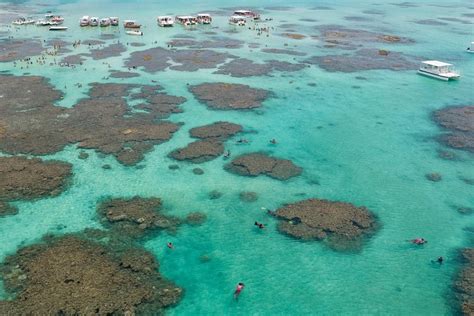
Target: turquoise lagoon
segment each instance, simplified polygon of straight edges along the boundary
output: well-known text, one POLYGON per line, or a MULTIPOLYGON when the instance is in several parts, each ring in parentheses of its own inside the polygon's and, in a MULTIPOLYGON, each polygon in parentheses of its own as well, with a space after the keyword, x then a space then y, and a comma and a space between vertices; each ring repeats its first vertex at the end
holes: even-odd
MULTIPOLYGON (((474 207, 474 189, 460 178, 474 178, 473 154, 458 152, 459 160, 439 159, 438 151, 446 148, 434 139, 443 131, 432 121, 432 111, 448 106, 473 104, 474 98, 474 57, 463 50, 474 38, 473 25, 450 21, 443 25, 416 24, 412 21, 450 17, 473 21, 462 14, 474 13, 471 1, 413 1, 414 6, 384 2, 339 0, 325 3, 317 1, 233 1, 223 0, 158 2, 154 1, 53 1, 34 1, 18 4, 0 1, 0 12, 23 11, 39 14, 49 10, 64 16, 69 30, 63 33, 54 33, 32 26, 14 30, 5 23, 0 29, 3 37, 78 40, 94 39, 114 29, 80 29, 77 22, 82 15, 118 16, 122 19, 133 18, 144 24, 144 37, 127 37, 120 27, 118 37, 121 42, 144 42, 144 47, 130 47, 120 56, 96 61, 89 59, 75 69, 35 65, 23 70, 11 63, 0 63, 0 70, 16 75, 26 73, 47 77, 65 96, 57 106, 72 106, 88 92, 87 84, 92 82, 147 83, 156 80, 170 94, 186 97, 188 101, 182 105, 183 113, 172 115, 170 120, 185 123, 170 141, 155 147, 140 164, 142 169, 121 166, 113 157, 102 158, 92 150, 88 160, 79 160, 76 146, 43 158, 67 160, 74 165, 73 185, 58 197, 30 202, 16 202, 20 214, 0 219, 0 259, 48 233, 67 233, 100 226, 95 214, 96 202, 105 197, 157 196, 163 199, 167 213, 179 216, 195 211, 207 213, 208 221, 200 227, 182 226, 176 235, 160 234, 144 244, 159 259, 162 273, 185 289, 184 299, 167 313, 171 315, 334 315, 452 315, 451 286, 453 277, 459 267, 456 257, 457 249, 472 245, 472 235, 466 229, 474 225, 474 217, 456 212, 455 206, 474 207), (268 38, 245 28, 231 33, 226 17, 216 15, 212 30, 224 36, 259 44, 261 48, 215 49, 258 61, 273 59, 290 61, 345 52, 321 48, 311 35, 316 35, 315 26, 328 24, 398 35, 414 39, 414 45, 378 44, 376 48, 400 51, 413 56, 453 62, 462 73, 461 81, 447 83, 419 76, 413 71, 376 70, 347 73, 326 71, 314 65, 297 72, 276 72, 269 76, 241 78, 212 74, 213 70, 190 72, 167 71, 150 74, 139 70, 137 78, 103 80, 109 69, 123 70, 123 61, 132 52, 166 44, 174 35, 185 34, 200 40, 208 38, 204 28, 191 31, 178 27, 162 30, 155 25, 156 15, 183 14, 236 6, 264 8, 262 16, 274 18, 267 25, 275 27, 268 38), (310 197, 344 201, 370 208, 381 221, 382 229, 368 241, 360 253, 338 253, 317 242, 301 242, 279 234, 274 220, 266 215, 262 207, 271 208, 310 197), (233 155, 262 150, 292 160, 305 170, 301 176, 285 182, 264 177, 248 178, 226 173, 222 157, 200 165, 181 163, 178 171, 169 170, 168 165, 177 163, 166 156, 169 152, 190 142, 188 129, 224 119, 243 125, 251 144, 239 145, 232 139, 226 145, 233 155), (214 82, 246 83, 275 92, 259 111, 210 111, 187 91, 187 84, 214 82), (265 54, 259 50, 265 48, 290 48, 307 53, 307 57, 265 54), (283 32, 280 25, 289 23, 296 33, 307 35, 303 40, 294 40, 276 35, 283 32), (239 193, 243 191, 255 191, 260 198, 254 203, 240 202, 239 193), (419 236, 430 242, 425 248, 414 248, 405 241, 419 236), (247 285, 238 302, 232 299, 233 288, 240 281, 247 285), (424 174, 438 171, 444 178, 438 183, 428 181, 424 174), (430 260, 443 255, 448 261, 441 267, 433 265, 430 260), (264 232, 254 230, 254 220, 269 224, 264 232), (213 189, 224 193, 220 199, 210 200, 208 195, 213 189), (166 241, 172 241, 177 249, 171 253, 166 251, 166 241), (201 167, 206 173, 200 176, 192 173, 194 167, 201 167), (346 16, 364 16, 366 20, 350 21, 346 16), (308 10, 326 5, 334 10, 308 10), (381 14, 364 14, 365 10, 378 10, 381 14), (208 263, 199 261, 202 255, 210 256, 208 263), (271 137, 279 140, 277 145, 268 144, 271 137), (109 170, 101 169, 105 163, 113 167, 109 170), (73 87, 75 83, 82 83, 82 88, 73 87), (315 19, 310 23, 299 19, 315 19)), ((84 45, 69 54, 87 52, 84 45)))

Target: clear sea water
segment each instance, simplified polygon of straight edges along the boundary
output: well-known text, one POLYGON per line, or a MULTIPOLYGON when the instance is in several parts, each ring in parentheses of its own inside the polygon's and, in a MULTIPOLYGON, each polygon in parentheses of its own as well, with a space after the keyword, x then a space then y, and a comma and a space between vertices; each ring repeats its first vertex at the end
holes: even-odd
MULTIPOLYGON (((157 196, 164 200, 166 213, 181 216, 196 210, 206 213, 209 221, 198 227, 182 226, 175 236, 162 234, 144 244, 160 260, 160 271, 185 289, 184 299, 175 307, 168 310, 168 315, 362 315, 452 315, 450 298, 452 278, 457 270, 456 250, 471 244, 472 237, 465 229, 474 225, 473 216, 461 215, 453 206, 474 207, 474 189, 459 178, 474 178, 474 160, 471 154, 457 152, 461 159, 450 161, 438 158, 438 150, 445 148, 434 140, 442 131, 432 120, 432 111, 448 106, 474 104, 474 55, 465 53, 464 49, 474 39, 473 24, 450 22, 442 26, 414 24, 410 21, 446 17, 474 21, 462 14, 474 13, 472 1, 413 1, 417 7, 399 7, 386 2, 337 0, 326 2, 303 0, 290 2, 277 0, 249 1, 210 0, 202 1, 119 1, 115 0, 35 1, 12 5, 0 0, 0 13, 12 10, 42 12, 49 10, 64 16, 69 30, 64 33, 53 33, 33 26, 15 30, 3 25, 0 29, 17 38, 60 38, 71 41, 98 38, 103 29, 80 29, 77 22, 82 15, 136 18, 144 25, 144 37, 127 37, 120 28, 120 39, 123 43, 142 41, 146 47, 130 47, 122 56, 96 61, 88 59, 84 66, 75 69, 32 65, 28 70, 21 70, 10 63, 0 63, 0 69, 19 76, 25 72, 46 77, 66 95, 58 106, 70 106, 87 95, 87 82, 101 82, 108 73, 106 62, 119 71, 129 52, 155 46, 154 41, 163 47, 175 34, 188 34, 199 40, 209 37, 201 31, 189 32, 180 27, 160 30, 155 23, 156 15, 193 13, 225 7, 292 6, 288 11, 266 10, 262 16, 273 18, 272 26, 294 22, 293 30, 306 35, 318 34, 310 27, 321 24, 334 24, 409 37, 417 42, 412 45, 381 44, 376 47, 400 51, 417 56, 453 62, 462 73, 461 81, 447 83, 419 76, 413 71, 368 71, 352 73, 329 73, 315 66, 293 73, 275 73, 273 77, 236 78, 212 74, 213 70, 186 72, 169 71, 150 74, 140 71, 140 77, 113 82, 149 83, 156 79, 169 94, 184 96, 189 100, 182 106, 184 113, 171 116, 171 120, 186 123, 170 141, 156 147, 141 163, 143 169, 122 166, 112 157, 101 158, 91 150, 89 160, 80 160, 75 145, 45 158, 66 160, 74 164, 73 185, 59 197, 31 202, 15 202, 20 210, 18 215, 0 218, 0 259, 49 232, 67 233, 100 226, 95 214, 96 202, 103 197, 157 196), (383 227, 365 246, 361 253, 338 253, 317 242, 301 242, 279 234, 274 221, 260 207, 272 208, 308 197, 345 201, 366 206, 376 213, 383 227), (235 154, 263 150, 293 161, 304 168, 302 176, 283 182, 264 177, 246 178, 224 172, 222 158, 199 165, 180 163, 177 171, 168 170, 168 165, 177 163, 166 157, 169 152, 190 142, 188 129, 219 120, 235 122, 256 133, 246 135, 252 144, 240 146, 229 140, 225 146, 235 154), (271 90, 276 94, 257 112, 210 111, 191 96, 186 85, 213 81, 240 83, 271 90), (248 203, 239 200, 240 191, 255 191, 259 197, 258 202, 248 203), (420 236, 430 241, 426 247, 414 248, 405 241, 420 236), (244 282, 246 287, 238 303, 231 298, 237 282, 244 282), (426 180, 425 173, 440 172, 444 180, 436 183, 426 180), (264 232, 254 230, 255 219, 270 225, 264 232), (440 255, 448 260, 441 268, 429 262, 440 255), (223 192, 222 198, 210 201, 208 193, 213 190, 223 192), (366 16, 370 21, 346 21, 344 16, 366 16), (362 10, 381 10, 385 15, 366 15, 362 10), (194 167, 201 167, 206 173, 200 176, 191 173, 194 167), (166 251, 166 241, 175 243, 175 252, 166 251), (329 6, 335 10, 307 10, 316 6, 329 6), (267 142, 274 137, 280 142, 274 147, 267 142), (312 18, 318 22, 301 22, 301 18, 312 18), (210 256, 210 262, 200 262, 203 255, 210 256), (84 84, 82 89, 72 87, 77 82, 84 84), (112 170, 101 169, 104 164, 112 165, 112 170), (355 76, 363 76, 368 80, 357 80, 355 76)), ((318 42, 310 37, 298 41, 275 36, 259 37, 252 31, 241 29, 236 33, 223 35, 272 48, 285 48, 284 43, 311 56, 333 53, 317 47, 318 42)), ((265 54, 246 46, 229 52, 256 61, 271 59, 292 61, 293 56, 265 54)), ((229 30, 226 16, 213 19, 216 33, 229 30)), ((85 46, 70 54, 86 51, 85 46)))

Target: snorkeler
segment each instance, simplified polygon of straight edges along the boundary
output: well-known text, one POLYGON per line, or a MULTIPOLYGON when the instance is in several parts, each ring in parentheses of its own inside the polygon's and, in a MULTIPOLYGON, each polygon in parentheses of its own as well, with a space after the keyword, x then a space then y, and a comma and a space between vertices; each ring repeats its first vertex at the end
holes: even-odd
POLYGON ((418 245, 422 245, 428 242, 428 241, 423 238, 417 238, 410 241, 411 242, 414 244, 418 245))
POLYGON ((442 256, 439 256, 436 260, 432 260, 432 263, 437 263, 441 265, 442 263, 443 265, 444 259, 442 256))
POLYGON ((225 154, 224 153, 224 158, 229 158, 231 154, 230 150, 227 150, 225 154))
POLYGON ((244 284, 241 282, 239 282, 234 293, 234 299, 236 299, 237 300, 241 292, 244 288, 244 284))
POLYGON ((260 223, 256 221, 255 221, 254 225, 258 227, 260 229, 261 229, 265 228, 264 224, 260 223))
POLYGON ((277 144, 276 138, 275 140, 274 138, 270 140, 270 143, 273 144, 277 144))
POLYGON ((174 249, 174 245, 170 242, 169 243, 168 241, 167 246, 169 249, 174 249))

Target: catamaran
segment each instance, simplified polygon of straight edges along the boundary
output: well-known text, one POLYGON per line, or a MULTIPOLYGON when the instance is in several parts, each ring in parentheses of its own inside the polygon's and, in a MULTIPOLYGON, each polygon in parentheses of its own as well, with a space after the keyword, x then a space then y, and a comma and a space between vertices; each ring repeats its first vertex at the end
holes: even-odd
POLYGON ((430 60, 428 61, 422 61, 419 69, 418 73, 422 75, 446 81, 458 79, 461 75, 453 69, 453 65, 448 63, 443 62, 434 60, 430 60))
POLYGON ((174 19, 170 16, 158 16, 157 18, 157 22, 159 26, 164 27, 172 27, 174 24, 174 19))

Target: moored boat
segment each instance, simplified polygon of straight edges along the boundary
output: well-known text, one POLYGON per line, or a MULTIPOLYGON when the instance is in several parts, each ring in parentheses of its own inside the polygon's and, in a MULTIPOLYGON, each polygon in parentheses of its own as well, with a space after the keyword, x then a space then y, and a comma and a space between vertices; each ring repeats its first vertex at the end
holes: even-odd
POLYGON ((49 26, 49 31, 65 31, 69 28, 65 26, 51 26, 50 28, 49 26))
POLYGON ((249 10, 236 10, 238 11, 234 11, 234 16, 239 16, 255 20, 260 20, 260 14, 257 13, 249 10))
POLYGON ((89 23, 89 25, 94 27, 99 25, 99 18, 97 17, 91 17, 89 23))
POLYGON ((432 60, 427 61, 422 61, 419 69, 418 73, 422 75, 446 81, 458 79, 460 76, 460 74, 454 70, 452 64, 446 63, 440 61, 432 60))
POLYGON ((204 13, 200 13, 199 15, 198 13, 196 19, 198 23, 203 24, 211 24, 212 22, 212 18, 210 14, 204 13))
POLYGON ((474 53, 474 42, 472 42, 471 41, 470 46, 465 50, 470 53, 474 53))
POLYGON ((164 27, 172 27, 174 24, 174 19, 170 16, 158 16, 157 18, 157 22, 159 26, 164 27))
POLYGON ((26 25, 33 24, 37 21, 33 20, 35 19, 22 17, 12 22, 13 25, 26 25))
POLYGON ((35 24, 38 26, 48 26, 57 25, 60 23, 49 21, 51 20, 38 20, 35 24))
POLYGON ((100 21, 100 23, 99 23, 101 27, 105 27, 110 26, 111 23, 110 18, 101 18, 100 21))
POLYGON ((231 16, 229 19, 229 24, 239 26, 245 26, 246 24, 246 18, 242 16, 231 16))
POLYGON ((138 23, 134 20, 125 20, 124 23, 124 28, 137 28, 137 29, 141 27, 141 24, 138 23))
POLYGON ((119 18, 117 17, 110 17, 110 22, 112 26, 118 26, 119 24, 119 18))
POLYGON ((139 36, 143 36, 143 32, 142 32, 138 30, 130 30, 125 32, 127 33, 125 34, 139 36))
POLYGON ((60 24, 64 22, 64 18, 60 16, 54 16, 49 19, 52 23, 53 22, 60 24))
POLYGON ((193 25, 197 24, 197 20, 196 17, 192 16, 176 16, 175 21, 176 19, 176 22, 185 26, 193 25))
POLYGON ((89 26, 90 21, 90 17, 88 16, 83 16, 80 20, 80 26, 82 27, 89 26))

